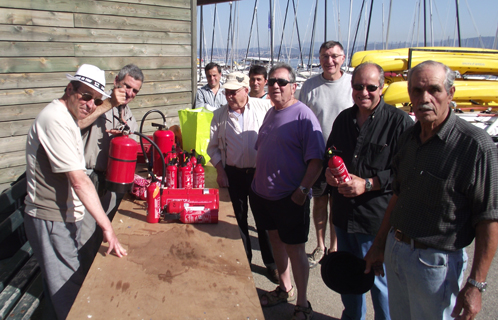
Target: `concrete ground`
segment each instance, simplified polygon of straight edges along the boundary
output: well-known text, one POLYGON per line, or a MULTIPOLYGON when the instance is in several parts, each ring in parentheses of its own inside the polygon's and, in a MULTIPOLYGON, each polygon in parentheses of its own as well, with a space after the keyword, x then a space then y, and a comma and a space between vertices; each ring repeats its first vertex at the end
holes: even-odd
MULTIPOLYGON (((314 320, 339 319, 342 313, 343 307, 339 294, 329 289, 323 282, 320 272, 320 265, 310 270, 310 276, 308 288, 308 298, 314 310, 314 320)), ((483 294, 483 306, 481 311, 476 318, 479 320, 498 320, 498 308, 496 304, 498 300, 498 260, 496 257, 493 262, 487 279, 488 285, 488 289, 483 294)), ((265 291, 275 290, 276 285, 267 278, 266 271, 259 252, 259 247, 255 230, 255 224, 251 213, 249 218, 251 242, 253 249, 253 254, 252 269, 255 283, 259 296, 265 291)), ((293 316, 294 303, 286 303, 268 308, 263 308, 264 315, 267 320, 288 320, 293 316)), ((306 249, 307 253, 311 253, 316 246, 316 236, 313 223, 311 223, 309 236, 309 240, 306 245, 306 249)), ((374 319, 373 309, 369 293, 367 293, 367 303, 368 303, 366 320, 374 319)), ((467 253, 469 257, 469 262, 466 274, 470 271, 474 250, 473 244, 467 248, 467 253)), ((328 247, 329 241, 327 236, 326 244, 328 247)))

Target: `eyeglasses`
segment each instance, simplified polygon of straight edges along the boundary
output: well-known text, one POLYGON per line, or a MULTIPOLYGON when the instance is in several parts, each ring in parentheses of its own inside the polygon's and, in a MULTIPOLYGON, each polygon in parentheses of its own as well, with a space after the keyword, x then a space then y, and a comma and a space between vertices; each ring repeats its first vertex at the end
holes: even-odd
POLYGON ((81 99, 87 102, 93 99, 96 106, 101 106, 99 105, 103 104, 103 100, 96 98, 94 98, 91 94, 87 93, 76 92, 79 93, 81 95, 81 99))
POLYGON ((367 86, 360 84, 353 84, 352 87, 354 90, 359 91, 363 91, 366 86, 367 92, 372 92, 376 91, 379 87, 378 85, 365 85, 367 86))
POLYGON ((275 78, 271 78, 269 79, 268 80, 268 86, 274 86, 275 83, 279 84, 277 85, 283 87, 290 83, 294 83, 293 81, 285 80, 287 79, 275 78))
POLYGON ((336 60, 341 57, 345 55, 342 54, 338 54, 340 55, 320 55, 320 59, 323 59, 328 60, 329 58, 333 58, 331 59, 336 60))
POLYGON ((233 90, 225 89, 225 95, 228 96, 235 95, 240 91, 241 91, 243 87, 242 87, 237 90, 233 90))

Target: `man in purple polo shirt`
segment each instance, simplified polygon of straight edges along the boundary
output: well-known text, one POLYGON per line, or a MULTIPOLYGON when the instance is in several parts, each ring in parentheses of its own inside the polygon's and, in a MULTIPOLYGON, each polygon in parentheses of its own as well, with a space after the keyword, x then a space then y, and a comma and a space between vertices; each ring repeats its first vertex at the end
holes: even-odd
POLYGON ((315 115, 307 106, 294 98, 296 87, 294 70, 288 64, 277 64, 269 71, 268 90, 274 108, 269 110, 261 127, 255 147, 258 151, 256 161, 256 171, 252 185, 254 201, 253 212, 258 225, 268 230, 279 275, 280 284, 275 290, 261 295, 260 300, 262 307, 270 307, 282 302, 297 300, 293 319, 310 319, 313 311, 306 295, 309 273, 309 267, 305 247, 308 238, 310 219, 310 188, 320 174, 325 147, 320 125, 315 115), (290 272, 291 264, 297 291, 292 286, 290 272))

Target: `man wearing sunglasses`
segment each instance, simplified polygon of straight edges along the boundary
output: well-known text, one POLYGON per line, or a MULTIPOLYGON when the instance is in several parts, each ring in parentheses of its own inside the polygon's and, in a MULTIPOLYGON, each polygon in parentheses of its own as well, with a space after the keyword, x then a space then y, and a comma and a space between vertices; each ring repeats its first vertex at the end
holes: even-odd
MULTIPOLYGON (((213 165, 217 171, 217 180, 219 187, 228 189, 241 236, 249 263, 252 259, 252 251, 248 228, 248 200, 256 164, 256 151, 254 147, 258 134, 259 129, 267 112, 271 107, 270 101, 266 99, 249 98, 248 94, 249 90, 249 77, 241 72, 235 72, 227 75, 227 80, 223 87, 228 103, 219 109, 214 111, 211 127, 210 139, 207 151, 213 165)), ((271 281, 278 283, 278 276, 267 231, 256 224, 259 244, 263 262, 267 268, 268 275, 271 281)), ((252 208, 252 202, 249 202, 252 208)))
MULTIPOLYGON (((335 119, 341 111, 353 105, 351 83, 351 75, 340 70, 345 60, 344 49, 340 42, 332 41, 327 41, 322 44, 319 52, 320 62, 323 73, 307 80, 303 85, 300 91, 299 100, 306 104, 315 113, 321 126, 324 142, 326 142, 331 131, 335 119)), ((326 253, 325 240, 327 225, 329 219, 327 210, 327 206, 332 206, 332 199, 330 195, 331 189, 327 187, 324 175, 324 171, 312 188, 313 204, 313 220, 315 225, 317 242, 317 246, 312 253, 308 257, 310 268, 315 268, 326 253)), ((328 251, 332 252, 337 250, 337 245, 335 231, 330 219, 330 246, 328 251)))
MULTIPOLYGON (((102 205, 111 222, 125 193, 117 193, 106 190, 105 181, 110 144, 113 134, 119 133, 116 128, 126 125, 133 131, 138 130, 137 122, 132 113, 129 104, 136 96, 140 90, 145 77, 140 68, 132 63, 123 67, 116 76, 114 80, 114 89, 109 93, 110 98, 103 101, 92 114, 78 122, 82 135, 87 173, 94 184, 102 205)), ((102 232, 93 219, 91 215, 85 215, 82 231, 82 240, 88 253, 87 261, 91 264, 102 242, 102 232)))
POLYGON ((104 232, 104 241, 109 242, 108 254, 114 251, 121 258, 127 251, 122 248, 102 207, 95 189, 86 172, 81 133, 77 123, 91 114, 106 94, 104 90, 105 86, 105 72, 94 66, 83 64, 74 76, 68 75, 69 83, 62 98, 54 100, 41 111, 35 120, 28 134, 26 146, 27 178, 27 191, 24 221, 28 239, 41 269, 45 285, 46 308, 56 313, 49 318, 65 319, 82 284, 86 271, 80 267, 81 261, 80 250, 82 246, 81 237, 82 220, 86 212, 92 215, 104 232))
MULTIPOLYGON (((398 146, 398 138, 405 130, 413 125, 413 121, 405 112, 385 103, 381 96, 384 83, 384 72, 379 65, 371 63, 365 63, 356 67, 353 73, 351 83, 355 105, 343 111, 337 116, 327 143, 327 148, 334 147, 339 150, 352 180, 340 183, 327 168, 325 174, 327 181, 332 187, 332 221, 336 229, 338 251, 347 251, 362 259, 366 255, 379 229, 392 192, 391 185, 392 178, 391 163, 398 146)), ((377 275, 371 290, 376 319, 390 319, 386 279, 377 275)), ((366 295, 341 294, 344 307, 341 319, 366 319, 366 295)))
POLYGON ((268 87, 270 98, 274 106, 267 114, 260 129, 256 145, 257 152, 255 176, 252 185, 253 213, 258 224, 269 231, 270 239, 280 278, 279 285, 275 290, 263 294, 260 298, 261 306, 268 307, 297 299, 293 319, 311 319, 313 312, 311 305, 307 300, 307 289, 309 274, 309 267, 305 247, 308 238, 310 218, 310 189, 321 172, 325 146, 319 122, 314 114, 306 105, 294 98, 296 87, 294 70, 288 64, 276 64, 269 72, 268 87), (291 265, 297 291, 293 288, 290 273, 291 265))

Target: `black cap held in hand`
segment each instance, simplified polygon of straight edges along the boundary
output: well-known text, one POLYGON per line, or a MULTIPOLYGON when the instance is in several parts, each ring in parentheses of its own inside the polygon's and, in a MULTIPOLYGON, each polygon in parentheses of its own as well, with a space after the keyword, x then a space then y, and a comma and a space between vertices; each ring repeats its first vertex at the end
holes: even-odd
POLYGON ((370 290, 373 285, 375 275, 372 269, 369 274, 364 273, 366 262, 350 253, 348 252, 341 251, 330 253, 322 259, 321 275, 324 282, 330 289, 341 294, 362 294, 370 290))

